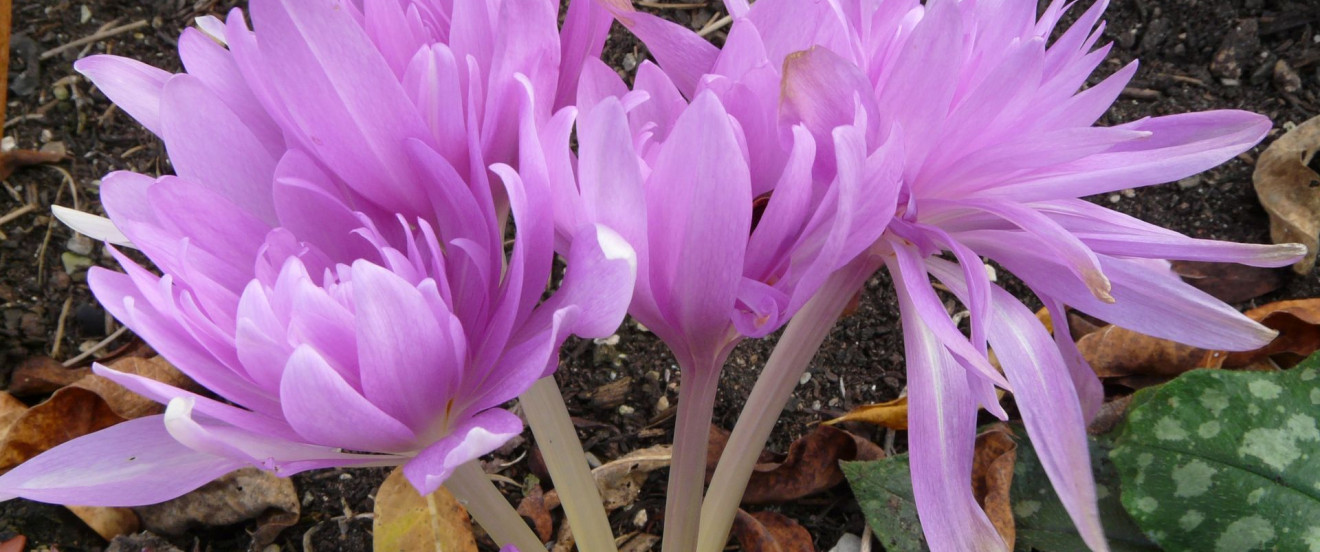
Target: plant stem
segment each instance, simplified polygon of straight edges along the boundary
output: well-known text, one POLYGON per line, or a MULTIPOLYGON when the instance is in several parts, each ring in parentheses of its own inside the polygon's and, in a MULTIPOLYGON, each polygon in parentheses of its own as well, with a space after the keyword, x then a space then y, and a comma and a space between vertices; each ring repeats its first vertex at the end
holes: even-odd
POLYGON ((701 513, 701 503, 704 484, 709 431, 723 358, 714 359, 707 365, 682 366, 681 381, 666 502, 662 552, 690 552, 695 550, 701 513))
POLYGON ((579 549, 585 552, 616 552, 617 549, 600 495, 561 393, 552 375, 539 380, 519 398, 531 429, 559 495, 579 549))
POLYGON ((839 270, 824 283, 821 289, 791 320, 758 378, 733 430, 718 464, 700 512, 701 524, 697 547, 688 549, 702 552, 718 552, 723 549, 756 461, 782 411, 806 368, 841 313, 856 292, 879 266, 881 262, 865 256, 839 270))
POLYGON ((445 483, 446 488, 465 506, 471 515, 501 547, 511 543, 524 552, 537 552, 546 549, 544 545, 500 492, 482 469, 478 460, 473 460, 458 467, 445 483))

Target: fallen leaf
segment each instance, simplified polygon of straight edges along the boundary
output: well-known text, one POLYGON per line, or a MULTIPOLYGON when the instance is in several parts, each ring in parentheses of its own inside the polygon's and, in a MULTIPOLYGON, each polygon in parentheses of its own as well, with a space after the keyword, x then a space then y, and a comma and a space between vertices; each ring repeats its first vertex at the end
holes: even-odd
POLYGON ((90 368, 66 368, 59 362, 49 357, 43 356, 38 356, 25 359, 13 371, 8 389, 10 393, 16 396, 31 396, 48 394, 73 383, 91 373, 90 368))
POLYGON ((69 440, 109 427, 125 420, 114 412, 99 395, 89 390, 71 386, 58 391, 47 400, 25 411, 14 420, 0 445, 0 474, 35 456, 69 440))
POLYGON ((593 469, 592 473, 601 495, 606 510, 611 511, 634 502, 640 493, 642 484, 650 472, 669 466, 672 455, 672 447, 668 445, 659 445, 634 451, 620 458, 593 469))
POLYGON ((4 442, 5 437, 13 423, 28 410, 27 405, 11 396, 8 392, 0 391, 0 443, 4 442))
POLYGON ((475 552, 477 548, 468 513, 452 494, 442 486, 437 491, 423 498, 403 475, 402 468, 396 468, 385 480, 376 494, 373 525, 374 550, 394 552, 475 552))
POLYGON ((1079 349, 1097 375, 1102 378, 1120 378, 1130 376, 1154 376, 1170 378, 1200 366, 1206 350, 1143 334, 1121 327, 1110 325, 1082 337, 1077 343, 1079 349))
POLYGON ((886 402, 877 404, 863 405, 855 408, 843 416, 824 422, 824 424, 832 425, 844 422, 855 421, 868 423, 900 431, 907 430, 908 415, 907 396, 886 402))
POLYGON ((178 498, 159 504, 134 508, 141 520, 143 527, 153 532, 169 535, 181 535, 198 526, 217 527, 258 519, 258 529, 253 535, 252 549, 260 549, 273 542, 280 531, 296 522, 300 511, 300 504, 292 481, 253 467, 248 467, 235 471, 178 498))
POLYGON ((751 476, 742 500, 742 504, 762 504, 788 502, 827 490, 843 482, 845 477, 839 466, 839 461, 875 460, 884 456, 883 451, 875 444, 833 427, 822 425, 792 443, 783 463, 757 465, 751 476))
MULTIPOLYGON (((731 433, 711 423, 709 434, 706 463, 706 470, 705 481, 709 483, 730 437, 731 433)), ((758 456, 757 464, 783 462, 783 455, 778 455, 764 448, 758 456)))
POLYGON ((640 533, 629 539, 619 547, 619 552, 650 552, 660 540, 659 536, 644 533, 640 533))
POLYGON ((972 486, 974 495, 994 527, 1010 548, 1014 545, 1016 533, 1010 495, 1016 459, 1017 446, 1010 428, 1005 424, 1000 423, 989 427, 976 437, 972 474, 972 486))
POLYGON ((1234 263, 1223 263, 1188 261, 1171 261, 1173 271, 1189 284, 1227 303, 1240 303, 1266 294, 1282 287, 1284 280, 1279 269, 1248 266, 1234 263))
POLYGON ((732 531, 743 552, 815 552, 812 537, 803 526, 783 515, 772 512, 757 512, 749 514, 741 509, 737 512, 732 531))
POLYGON ((23 552, 26 544, 26 536, 22 535, 19 535, 0 543, 0 552, 23 552))
POLYGON ((99 535, 108 541, 113 540, 116 536, 131 534, 138 531, 140 524, 138 517, 130 508, 79 506, 65 506, 99 535))
POLYGON ((1297 274, 1307 274, 1315 267, 1317 252, 1320 248, 1320 174, 1310 166, 1320 148, 1320 117, 1315 117, 1299 125, 1276 140, 1260 155, 1253 174, 1253 183, 1261 204, 1269 215, 1271 223, 1271 238, 1274 243, 1303 243, 1307 248, 1308 254, 1292 267, 1297 274))
POLYGON ((1248 311, 1245 315, 1280 333, 1267 345, 1257 350, 1242 352, 1212 351, 1206 352, 1201 364, 1208 367, 1238 369, 1247 368, 1265 363, 1270 367, 1290 367, 1320 349, 1320 299, 1298 299, 1271 303, 1248 311))
MULTIPOLYGON (((517 508, 517 513, 526 519, 529 520, 539 539, 543 542, 549 541, 553 535, 553 521, 549 512, 552 507, 547 505, 544 493, 539 485, 534 485, 520 502, 517 508)), ((558 506, 558 500, 555 500, 555 505, 558 506)))
POLYGON ((1087 432, 1093 435, 1101 435, 1109 433, 1123 421, 1127 408, 1131 401, 1131 395, 1125 395, 1103 403, 1095 418, 1091 420, 1087 432))

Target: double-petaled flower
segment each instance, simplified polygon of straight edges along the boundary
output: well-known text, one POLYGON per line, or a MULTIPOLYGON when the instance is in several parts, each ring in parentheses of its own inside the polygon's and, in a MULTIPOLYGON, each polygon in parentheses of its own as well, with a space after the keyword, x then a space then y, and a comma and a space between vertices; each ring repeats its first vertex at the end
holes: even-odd
MULTIPOLYGON (((621 321, 630 296, 636 259, 626 242, 604 225, 581 226, 564 254, 570 265, 557 292, 542 301, 555 253, 549 181, 540 175, 522 176, 508 164, 516 155, 518 129, 548 115, 560 88, 559 59, 582 58, 603 39, 603 28, 590 6, 575 1, 567 24, 580 30, 560 44, 554 2, 445 2, 369 0, 361 12, 350 2, 253 1, 253 33, 236 11, 224 23, 207 18, 179 40, 187 73, 171 75, 130 60, 94 56, 77 64, 108 96, 164 140, 178 175, 155 179, 122 171, 105 177, 101 196, 113 225, 73 213, 74 225, 112 241, 137 247, 164 273, 160 277, 115 252, 126 274, 94 268, 88 282, 107 309, 213 395, 200 395, 98 366, 96 372, 167 405, 165 415, 136 419, 64 444, 0 476, 0 496, 80 504, 137 505, 173 498, 241 465, 257 465, 284 475, 326 466, 404 465, 405 476, 424 494, 438 487, 455 467, 492 450, 523 429, 518 417, 499 408, 556 368, 558 347, 568 335, 608 336, 621 321), (505 254, 505 209, 518 224, 510 253, 505 254), (492 34, 497 23, 522 32, 492 34)), ((570 97, 577 70, 570 65, 562 71, 570 97)))
POLYGON ((912 472, 919 514, 933 550, 998 550, 1003 543, 974 499, 968 482, 978 404, 1003 417, 993 387, 1010 389, 1057 492, 1092 549, 1107 549, 1098 517, 1084 425, 1100 405, 1099 383, 1068 337, 1064 305, 1145 333, 1214 349, 1250 349, 1266 343, 1273 333, 1178 279, 1160 259, 1227 261, 1266 266, 1291 264, 1303 251, 1298 247, 1245 245, 1192 239, 1079 200, 1083 196, 1172 181, 1216 166, 1257 143, 1271 127, 1263 116, 1239 111, 1218 111, 1149 118, 1110 127, 1094 126, 1136 70, 1135 63, 1079 92, 1109 50, 1100 46, 1104 0, 1096 3, 1051 41, 1066 4, 1055 1, 1037 18, 1035 3, 886 0, 817 1, 764 0, 754 3, 726 1, 736 21, 721 51, 686 30, 614 2, 615 15, 646 42, 675 82, 698 83, 733 60, 754 57, 777 74, 782 93, 777 111, 780 137, 801 126, 833 151, 817 154, 816 174, 888 198, 895 183, 884 168, 897 164, 897 202, 867 215, 888 221, 888 230, 870 246, 893 273, 904 325, 908 363, 912 472), (1022 278, 1053 311, 1055 339, 1023 304, 988 280, 981 256, 991 258, 1022 278), (958 329, 931 283, 932 275, 970 309, 970 338, 958 329), (988 362, 987 346, 995 348, 1002 374, 988 362))

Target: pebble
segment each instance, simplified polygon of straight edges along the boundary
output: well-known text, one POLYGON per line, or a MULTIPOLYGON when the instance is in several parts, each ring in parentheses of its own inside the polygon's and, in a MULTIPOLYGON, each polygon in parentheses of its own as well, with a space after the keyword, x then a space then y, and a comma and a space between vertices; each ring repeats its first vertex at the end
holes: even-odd
POLYGON ((648 520, 648 512, 644 509, 640 509, 635 515, 632 520, 635 527, 642 528, 647 524, 648 520))
POLYGON ((635 413, 635 408, 631 406, 625 404, 618 407, 618 411, 620 415, 624 415, 626 416, 635 413))
POLYGON ((799 379, 799 385, 804 385, 809 382, 812 378, 812 374, 809 372, 804 372, 802 376, 799 379))
POLYGON ((1301 90, 1302 82, 1300 77, 1294 69, 1284 60, 1280 59, 1275 64, 1273 70, 1273 81, 1276 89, 1285 94, 1296 94, 1301 90))
POLYGON ((834 547, 830 548, 829 552, 860 552, 862 542, 861 538, 857 535, 849 533, 845 533, 840 538, 838 542, 834 547))
POLYGON ((1199 175, 1193 175, 1177 181, 1178 187, 1182 189, 1192 189, 1202 184, 1202 177, 1199 175))
POLYGON ((75 234, 66 242, 66 249, 80 256, 89 257, 92 252, 94 242, 89 238, 81 234, 75 234))
POLYGON ((90 258, 71 251, 66 251, 61 256, 61 261, 65 272, 76 281, 84 281, 86 278, 86 270, 95 264, 90 258))
POLYGON ((663 411, 667 410, 670 406, 670 402, 666 395, 661 395, 657 401, 655 407, 656 412, 663 411))

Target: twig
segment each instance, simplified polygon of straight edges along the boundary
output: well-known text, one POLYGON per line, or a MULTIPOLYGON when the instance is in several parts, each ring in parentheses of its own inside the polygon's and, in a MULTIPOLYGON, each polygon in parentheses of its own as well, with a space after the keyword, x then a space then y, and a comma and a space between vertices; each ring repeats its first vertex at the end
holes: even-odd
POLYGON ((73 297, 69 295, 64 302, 59 316, 57 320, 57 330, 54 337, 54 341, 50 355, 53 358, 57 358, 60 352, 63 338, 65 333, 65 329, 67 318, 73 302, 73 297))
POLYGON ((32 211, 36 210, 36 206, 33 204, 27 204, 13 210, 6 214, 0 217, 0 226, 12 221, 32 211))
POLYGON ((131 23, 97 32, 88 36, 51 49, 44 52, 39 56, 39 60, 45 60, 55 56, 67 50, 75 48, 109 38, 121 34, 139 29, 147 26, 149 22, 146 20, 139 20, 131 23))
POLYGON ((727 15, 717 20, 715 20, 709 23, 697 33, 700 36, 704 37, 730 24, 733 20, 733 15, 727 15))
POLYGON ((45 253, 52 235, 55 221, 55 217, 50 217, 47 224, 47 228, 42 242, 36 254, 38 262, 37 272, 39 285, 44 284, 45 280, 45 273, 44 269, 45 265, 45 253))
POLYGON ((871 552, 872 544, 872 530, 868 522, 864 527, 864 529, 861 538, 861 546, 859 552, 871 552))
POLYGON ((109 336, 82 353, 62 363, 63 367, 71 367, 90 357, 96 352, 104 348, 128 331, 128 327, 124 326, 117 330, 109 336))

